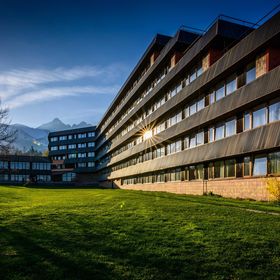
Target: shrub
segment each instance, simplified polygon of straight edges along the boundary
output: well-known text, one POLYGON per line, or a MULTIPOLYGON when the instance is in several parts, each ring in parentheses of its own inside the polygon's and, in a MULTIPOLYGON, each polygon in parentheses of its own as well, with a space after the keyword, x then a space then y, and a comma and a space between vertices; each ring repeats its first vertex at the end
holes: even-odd
POLYGON ((275 178, 268 178, 266 182, 267 186, 267 191, 269 192, 271 200, 278 201, 276 202, 280 203, 280 180, 274 177, 275 178))

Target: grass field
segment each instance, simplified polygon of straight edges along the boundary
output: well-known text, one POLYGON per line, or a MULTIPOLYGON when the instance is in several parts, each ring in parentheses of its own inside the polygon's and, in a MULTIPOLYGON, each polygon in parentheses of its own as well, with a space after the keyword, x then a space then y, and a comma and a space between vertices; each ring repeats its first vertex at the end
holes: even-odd
POLYGON ((0 279, 157 279, 280 279, 280 206, 262 202, 240 201, 211 197, 186 196, 162 193, 116 190, 78 189, 42 189, 18 187, 4 187, 0 186, 0 279))

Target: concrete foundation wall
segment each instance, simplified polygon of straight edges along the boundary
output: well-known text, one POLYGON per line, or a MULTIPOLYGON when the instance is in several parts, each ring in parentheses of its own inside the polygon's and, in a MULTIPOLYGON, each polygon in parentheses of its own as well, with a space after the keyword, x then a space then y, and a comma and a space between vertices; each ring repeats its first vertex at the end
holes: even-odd
POLYGON ((143 184, 121 185, 119 181, 114 182, 115 187, 123 189, 137 190, 150 191, 156 191, 169 192, 179 194, 184 194, 201 195, 206 192, 212 192, 215 194, 220 195, 224 197, 235 198, 248 198, 258 200, 269 200, 269 194, 266 189, 266 183, 264 178, 250 178, 246 179, 242 178, 238 179, 233 179, 214 180, 204 181, 189 181, 171 182, 161 183, 143 184))

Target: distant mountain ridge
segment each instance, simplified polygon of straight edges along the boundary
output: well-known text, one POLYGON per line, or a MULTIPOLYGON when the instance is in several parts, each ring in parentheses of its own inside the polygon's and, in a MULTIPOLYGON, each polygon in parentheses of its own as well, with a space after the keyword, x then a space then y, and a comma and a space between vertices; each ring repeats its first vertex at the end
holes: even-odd
POLYGON ((50 122, 43 124, 36 128, 37 129, 42 130, 46 130, 50 132, 58 131, 63 130, 73 129, 87 127, 92 125, 83 121, 78 124, 75 124, 71 125, 63 123, 59 118, 55 118, 50 122))
POLYGON ((26 152, 32 148, 40 152, 47 150, 48 146, 48 133, 63 130, 87 127, 92 125, 83 121, 78 124, 74 124, 72 125, 63 123, 59 118, 56 118, 50 122, 41 125, 36 128, 34 128, 21 124, 12 124, 10 129, 15 129, 17 132, 17 136, 16 140, 13 144, 14 148, 19 151, 26 152))

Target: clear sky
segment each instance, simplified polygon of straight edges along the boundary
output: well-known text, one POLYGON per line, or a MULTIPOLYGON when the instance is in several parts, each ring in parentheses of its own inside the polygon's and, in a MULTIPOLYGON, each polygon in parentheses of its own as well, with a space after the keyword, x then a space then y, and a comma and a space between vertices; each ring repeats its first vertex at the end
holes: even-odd
POLYGON ((230 1, 218 0, 205 1, 151 0, 126 1, 116 0, 89 1, 83 0, 0 0, 0 94, 2 105, 10 107, 10 116, 13 123, 20 123, 32 126, 37 126, 58 117, 63 121, 70 124, 85 121, 94 124, 98 123, 106 109, 156 33, 174 35, 178 28, 183 25, 204 29, 220 14, 224 14, 250 21, 255 22, 279 3, 279 0, 230 1))

